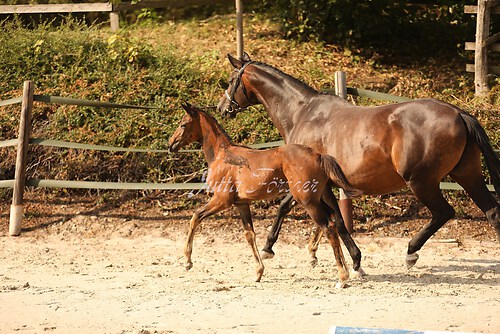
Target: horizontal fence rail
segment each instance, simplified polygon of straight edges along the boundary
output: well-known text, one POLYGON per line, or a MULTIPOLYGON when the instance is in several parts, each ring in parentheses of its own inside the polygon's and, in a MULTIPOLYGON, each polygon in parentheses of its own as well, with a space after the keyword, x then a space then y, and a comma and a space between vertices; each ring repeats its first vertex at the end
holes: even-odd
MULTIPOLYGON (((159 149, 137 148, 127 148, 80 143, 75 143, 58 140, 38 138, 21 138, 0 141, 0 148, 18 146, 18 161, 16 161, 16 180, 0 180, 0 188, 14 188, 14 195, 16 191, 22 193, 16 201, 13 196, 13 204, 11 208, 11 220, 9 231, 11 235, 20 235, 22 214, 22 195, 24 186, 50 188, 92 189, 117 190, 185 190, 198 191, 209 190, 208 184, 201 182, 175 183, 145 183, 84 181, 66 180, 24 179, 20 182, 18 178, 19 159, 28 154, 26 148, 22 154, 20 146, 29 144, 62 148, 94 150, 117 152, 129 152, 148 153, 169 154, 169 150, 159 149)), ((25 106, 30 100, 45 103, 52 103, 62 105, 71 105, 101 108, 126 108, 148 110, 162 108, 151 106, 141 106, 99 101, 33 94, 32 84, 28 81, 31 88, 31 95, 26 98, 26 86, 24 96, 0 101, 0 107, 22 103, 21 123, 27 123, 27 130, 30 126, 31 106, 25 106), (27 111, 24 109, 29 109, 27 120, 23 120, 23 114, 27 111)), ((345 87, 347 94, 372 99, 395 102, 407 102, 413 99, 356 88, 345 87)), ((251 148, 262 149, 280 146, 284 144, 283 140, 250 145, 251 148)), ((446 190, 464 190, 461 186, 456 183, 448 182, 440 182, 440 188, 446 190)), ((184 149, 179 152, 188 153, 201 152, 201 149, 184 149)), ((486 186, 491 191, 495 191, 492 184, 486 186)), ((21 169, 26 169, 26 161, 21 169)))
MULTIPOLYGON (((29 179, 26 183, 27 186, 51 188, 94 189, 139 190, 195 190, 207 188, 207 183, 138 183, 116 182, 78 181, 29 179)), ((140 148, 128 148, 70 142, 57 140, 38 138, 30 138, 29 143, 33 145, 37 145, 61 148, 80 149, 115 152, 155 153, 164 154, 169 154, 169 150, 140 148)), ((49 103, 68 105, 86 106, 102 108, 124 108, 147 109, 161 109, 157 107, 145 106, 139 106, 99 101, 42 95, 34 95, 34 101, 49 103)), ((407 102, 413 100, 410 98, 397 96, 391 94, 371 91, 357 88, 347 87, 347 93, 350 95, 385 101, 398 102, 407 102)), ((285 144, 283 140, 249 145, 247 146, 257 149, 263 149, 277 147, 285 144)), ((464 190, 461 186, 456 183, 448 182, 441 182, 440 188, 444 190, 464 190)), ((0 141, 0 148, 5 147, 13 147, 18 145, 18 139, 12 139, 10 140, 0 141)), ((4 101, 0 101, 0 106, 16 104, 21 102, 22 97, 9 99, 4 101)), ((0 182, 0 188, 12 188, 15 180, 4 180, 0 182)), ((201 152, 201 149, 182 149, 178 152, 185 153, 192 153, 201 152)), ((489 191, 494 191, 493 185, 488 185, 489 191)))
POLYGON ((117 31, 119 28, 119 12, 126 11, 141 10, 151 8, 183 8, 191 6, 210 5, 221 3, 230 3, 234 0, 185 0, 181 1, 175 0, 143 0, 141 1, 121 2, 113 3, 113 1, 104 3, 79 3, 57 4, 36 4, 14 5, 0 5, 0 14, 13 14, 17 15, 24 14, 44 14, 67 13, 109 13, 111 31, 117 31))

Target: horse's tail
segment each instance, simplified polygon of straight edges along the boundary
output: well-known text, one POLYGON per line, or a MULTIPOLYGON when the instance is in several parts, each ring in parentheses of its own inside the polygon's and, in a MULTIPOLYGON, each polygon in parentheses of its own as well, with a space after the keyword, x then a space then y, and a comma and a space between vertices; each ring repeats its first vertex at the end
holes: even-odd
POLYGON ((498 196, 500 196, 500 161, 497 155, 493 149, 491 145, 488 137, 485 131, 476 118, 469 114, 464 111, 460 110, 459 114, 464 122, 469 136, 471 138, 478 144, 480 150, 484 157, 486 165, 489 171, 494 188, 498 196))
POLYGON ((320 163, 322 168, 330 179, 338 186, 342 188, 348 197, 352 197, 360 195, 363 193, 361 190, 355 188, 350 184, 341 168, 340 167, 337 162, 332 156, 324 154, 320 154, 320 163))

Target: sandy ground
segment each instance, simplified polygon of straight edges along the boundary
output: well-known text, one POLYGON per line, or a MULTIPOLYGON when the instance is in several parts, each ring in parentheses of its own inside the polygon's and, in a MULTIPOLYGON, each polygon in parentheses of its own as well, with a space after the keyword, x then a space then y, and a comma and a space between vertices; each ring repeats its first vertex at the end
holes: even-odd
MULTIPOLYGON (((500 247, 496 242, 463 239, 458 242, 447 243, 431 240, 420 253, 420 261, 409 273, 404 266, 404 255, 408 239, 366 236, 359 235, 355 237, 363 253, 363 266, 368 275, 364 279, 352 280, 346 289, 336 289, 337 274, 331 249, 325 242, 318 251, 319 263, 314 269, 310 266, 305 244, 289 243, 282 239, 275 245, 276 257, 265 262, 266 268, 262 282, 254 283, 255 267, 250 249, 240 232, 201 230, 195 239, 193 256, 194 268, 188 272, 184 269, 181 255, 185 236, 185 228, 157 227, 144 227, 141 234, 131 237, 129 231, 141 229, 140 224, 128 219, 108 233, 84 235, 77 229, 93 218, 96 228, 106 227, 106 218, 77 215, 45 229, 25 232, 19 237, 0 236, 0 333, 245 333, 327 333, 331 325, 488 333, 500 333, 500 247)), ((256 228, 259 247, 263 244, 266 228, 256 228)), ((186 217, 178 217, 184 227, 186 217)))

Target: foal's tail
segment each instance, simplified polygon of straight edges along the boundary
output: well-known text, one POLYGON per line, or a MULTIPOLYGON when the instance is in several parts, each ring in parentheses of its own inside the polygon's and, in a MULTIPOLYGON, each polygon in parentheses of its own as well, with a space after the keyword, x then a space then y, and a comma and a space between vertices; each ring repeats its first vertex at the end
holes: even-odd
POLYGON ((324 154, 320 154, 320 162, 321 166, 326 173, 329 178, 338 186, 342 188, 348 197, 352 197, 360 195, 364 192, 355 188, 350 184, 341 168, 340 167, 337 162, 332 156, 324 154))
POLYGON ((459 114, 464 122, 467 129, 468 134, 478 145, 484 157, 486 165, 489 171, 494 188, 498 196, 500 196, 500 161, 497 155, 493 149, 491 145, 488 137, 485 131, 476 118, 469 114, 464 111, 460 110, 459 114))

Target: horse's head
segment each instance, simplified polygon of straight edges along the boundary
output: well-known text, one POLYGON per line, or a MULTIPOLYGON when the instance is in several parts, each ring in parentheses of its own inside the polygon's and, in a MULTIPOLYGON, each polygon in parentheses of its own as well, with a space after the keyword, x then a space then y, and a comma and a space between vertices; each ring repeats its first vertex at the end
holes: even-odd
POLYGON ((258 103, 255 96, 245 85, 242 79, 246 66, 251 64, 251 60, 247 53, 244 53, 244 55, 240 60, 229 54, 228 53, 228 58, 234 69, 229 79, 229 86, 225 91, 223 96, 219 102, 218 109, 225 117, 235 117, 237 113, 250 106, 258 103))
POLYGON ((202 137, 201 132, 199 113, 199 110, 192 106, 186 103, 183 103, 182 106, 186 112, 181 121, 178 127, 175 131, 171 137, 168 142, 169 152, 176 152, 182 147, 188 144, 196 141, 200 141, 202 137))

